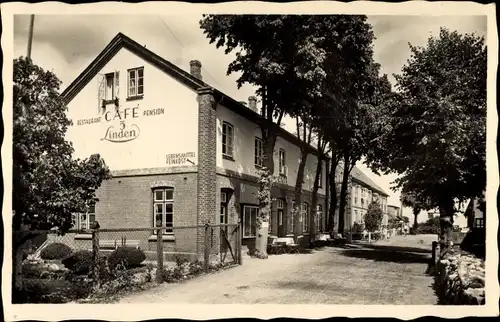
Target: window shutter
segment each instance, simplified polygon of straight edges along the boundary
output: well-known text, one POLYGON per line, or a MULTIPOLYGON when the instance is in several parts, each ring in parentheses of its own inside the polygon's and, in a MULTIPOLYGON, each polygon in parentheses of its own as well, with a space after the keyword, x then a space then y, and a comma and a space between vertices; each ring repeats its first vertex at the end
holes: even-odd
POLYGON ((119 98, 119 71, 115 71, 114 76, 114 81, 115 93, 115 98, 119 98))
POLYGON ((98 114, 100 114, 103 106, 103 102, 105 93, 105 75, 101 74, 98 74, 98 114))

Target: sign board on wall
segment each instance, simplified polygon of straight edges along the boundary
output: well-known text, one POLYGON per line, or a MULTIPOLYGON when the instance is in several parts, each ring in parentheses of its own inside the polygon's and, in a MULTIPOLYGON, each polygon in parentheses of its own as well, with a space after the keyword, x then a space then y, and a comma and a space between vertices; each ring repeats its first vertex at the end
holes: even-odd
POLYGON ((188 152, 186 153, 179 153, 167 154, 166 157, 166 164, 169 165, 182 165, 187 163, 194 164, 196 164, 189 158, 195 158, 195 152, 188 152))
MULTIPOLYGON (((107 110, 100 116, 94 117, 92 118, 80 119, 76 121, 76 126, 83 126, 88 124, 103 123, 119 122, 119 125, 112 125, 108 126, 101 139, 114 143, 125 143, 137 139, 140 134, 140 127, 133 121, 136 119, 141 117, 141 114, 138 106, 130 108, 122 108, 121 106, 117 106, 113 104, 109 104, 106 106, 107 110)), ((142 111, 142 117, 146 117, 161 115, 165 113, 164 108, 158 108, 154 109, 150 109, 142 111)))

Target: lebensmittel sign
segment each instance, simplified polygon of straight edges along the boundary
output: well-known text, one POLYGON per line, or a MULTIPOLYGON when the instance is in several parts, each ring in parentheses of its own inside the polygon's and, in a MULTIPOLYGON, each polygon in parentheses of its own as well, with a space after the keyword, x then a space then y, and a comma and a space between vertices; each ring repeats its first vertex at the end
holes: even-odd
POLYGON ((166 157, 166 164, 169 165, 177 165, 192 164, 196 164, 191 160, 189 159, 195 159, 195 152, 186 152, 184 153, 179 153, 167 154, 166 157))

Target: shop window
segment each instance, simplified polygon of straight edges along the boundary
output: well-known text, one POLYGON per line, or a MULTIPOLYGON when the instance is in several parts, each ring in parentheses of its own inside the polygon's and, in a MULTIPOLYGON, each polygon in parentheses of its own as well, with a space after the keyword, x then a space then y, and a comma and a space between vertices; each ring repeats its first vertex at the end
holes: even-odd
POLYGON ((163 233, 169 233, 173 232, 173 225, 174 203, 174 188, 168 187, 170 188, 153 189, 153 195, 154 227, 157 228, 164 227, 163 233))
POLYGON ((222 128, 222 155, 229 158, 233 159, 233 152, 234 132, 234 128, 230 123, 224 122, 223 121, 222 128))
POLYGON ((308 203, 304 202, 302 208, 302 231, 304 232, 308 232, 309 228, 309 212, 308 203))
POLYGON ((247 206, 247 205, 243 207, 243 237, 246 238, 256 237, 256 225, 258 212, 259 208, 256 206, 247 206))
POLYGON ((140 68, 129 69, 128 72, 128 98, 136 98, 143 97, 144 93, 144 67, 138 67, 140 68))
POLYGON ((322 205, 317 204, 316 219, 316 228, 318 232, 324 231, 323 230, 323 216, 322 205))

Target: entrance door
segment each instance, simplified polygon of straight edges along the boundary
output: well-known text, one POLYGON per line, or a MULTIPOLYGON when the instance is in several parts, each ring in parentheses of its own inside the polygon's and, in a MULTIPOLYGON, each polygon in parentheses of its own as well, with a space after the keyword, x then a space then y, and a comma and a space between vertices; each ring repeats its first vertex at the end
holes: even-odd
MULTIPOLYGON (((220 216, 220 224, 228 224, 227 203, 227 196, 225 192, 221 192, 220 216)), ((221 253, 226 251, 227 247, 227 243, 226 241, 228 229, 228 227, 221 227, 220 230, 220 243, 221 253)))
POLYGON ((278 230, 278 237, 282 237, 286 236, 285 217, 285 201, 282 199, 278 199, 277 202, 278 230))

